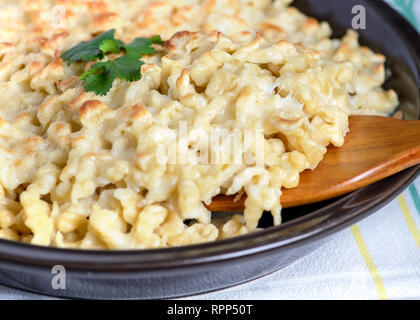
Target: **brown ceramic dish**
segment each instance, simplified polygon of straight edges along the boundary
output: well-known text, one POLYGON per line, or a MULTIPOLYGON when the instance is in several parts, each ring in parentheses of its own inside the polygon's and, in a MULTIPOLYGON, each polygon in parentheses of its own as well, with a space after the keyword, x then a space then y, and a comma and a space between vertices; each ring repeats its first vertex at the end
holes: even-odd
MULTIPOLYGON (((163 298, 188 295, 220 289, 257 278, 283 268, 311 252, 327 241, 334 233, 359 221, 388 203, 404 190, 420 172, 420 165, 409 169, 384 180, 331 201, 283 210, 284 223, 277 227, 268 227, 262 231, 239 237, 200 245, 143 251, 86 251, 40 247, 0 239, 0 282, 9 286, 51 295, 85 298, 163 298), (55 265, 63 265, 67 271, 67 290, 54 290, 51 285, 52 274, 50 269, 55 265)), ((294 5, 307 14, 329 21, 334 28, 336 36, 341 36, 346 28, 350 28, 352 19, 351 8, 357 4, 365 5, 367 15, 367 30, 359 30, 363 43, 386 55, 392 75, 386 85, 393 88, 398 92, 401 102, 400 109, 407 119, 419 119, 420 53, 420 36, 401 16, 382 1, 374 0, 350 0, 340 1, 318 0, 297 0, 294 5)), ((271 222, 267 215, 260 224, 268 226, 271 222)))

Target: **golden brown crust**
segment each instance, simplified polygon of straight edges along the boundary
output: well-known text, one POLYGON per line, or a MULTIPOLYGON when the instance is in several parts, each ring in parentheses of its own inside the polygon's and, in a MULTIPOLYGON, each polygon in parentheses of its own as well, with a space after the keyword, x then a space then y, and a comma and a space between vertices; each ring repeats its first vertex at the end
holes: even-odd
POLYGON ((132 109, 130 118, 131 117, 134 120, 136 120, 151 116, 150 112, 147 109, 144 105, 140 104, 136 104, 131 107, 131 109, 132 109))
POLYGON ((91 115, 101 113, 105 111, 108 107, 102 101, 98 100, 86 100, 81 106, 78 111, 79 117, 80 119, 85 118, 89 118, 91 115))
POLYGON ((68 108, 71 110, 75 110, 79 109, 84 100, 88 97, 87 96, 86 92, 82 89, 81 89, 79 94, 77 95, 75 99, 71 101, 68 105, 68 108))
POLYGON ((108 13, 104 13, 94 16, 92 20, 92 28, 94 33, 99 32, 103 32, 108 30, 112 28, 116 23, 119 18, 119 14, 112 12, 106 12, 108 13))

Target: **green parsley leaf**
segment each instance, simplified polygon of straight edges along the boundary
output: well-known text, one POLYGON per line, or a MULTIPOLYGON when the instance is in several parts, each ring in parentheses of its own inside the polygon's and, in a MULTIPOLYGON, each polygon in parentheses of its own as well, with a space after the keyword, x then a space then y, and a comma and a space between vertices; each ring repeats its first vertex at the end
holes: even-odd
POLYGON ((87 42, 82 42, 77 45, 64 53, 60 56, 63 60, 67 60, 71 63, 78 61, 85 61, 83 62, 92 61, 98 59, 103 59, 104 55, 100 48, 101 44, 106 40, 114 40, 115 30, 116 29, 112 29, 102 34, 87 42))
POLYGON ((83 73, 81 77, 84 83, 84 87, 86 91, 92 91, 99 95, 106 95, 112 87, 113 82, 117 76, 114 66, 113 61, 108 61, 106 62, 99 62, 93 65, 91 69, 83 73))
POLYGON ((91 69, 83 73, 80 77, 84 82, 85 91, 93 91, 99 95, 106 95, 109 90, 111 89, 113 81, 117 78, 123 79, 131 82, 141 79, 141 74, 140 69, 144 62, 140 60, 141 56, 134 54, 128 54, 111 61, 99 62, 94 64, 91 69))
POLYGON ((146 55, 151 55, 155 53, 155 49, 152 46, 152 44, 158 44, 163 45, 163 41, 161 40, 160 36, 155 36, 151 38, 136 38, 132 43, 128 44, 124 44, 122 47, 126 50, 128 54, 132 54, 134 53, 146 55))
POLYGON ((150 38, 151 42, 154 44, 158 44, 162 46, 164 45, 164 40, 163 42, 161 38, 158 34, 157 36, 154 36, 150 38))
POLYGON ((81 80, 85 80, 88 76, 102 73, 104 71, 105 67, 103 61, 102 63, 98 62, 99 63, 94 64, 91 68, 80 75, 80 78, 81 80))
POLYGON ((81 61, 92 61, 97 59, 102 60, 107 53, 120 53, 123 48, 126 54, 113 60, 95 63, 88 71, 81 74, 80 78, 83 82, 86 91, 92 91, 99 95, 106 95, 111 88, 114 80, 118 78, 131 82, 141 79, 141 66, 145 63, 139 59, 144 55, 154 54, 155 50, 152 45, 155 44, 163 45, 164 43, 159 35, 149 38, 136 38, 131 44, 125 44, 121 41, 114 38, 115 30, 113 29, 102 34, 88 42, 82 42, 66 52, 62 54, 62 59, 70 62, 81 61))
POLYGON ((123 44, 120 40, 112 39, 106 39, 101 43, 99 48, 103 54, 112 53, 119 53, 123 44))
POLYGON ((113 60, 115 66, 114 67, 117 74, 119 78, 124 79, 131 82, 136 81, 141 79, 141 74, 140 69, 144 62, 140 60, 141 56, 131 53, 127 53, 126 55, 113 60))

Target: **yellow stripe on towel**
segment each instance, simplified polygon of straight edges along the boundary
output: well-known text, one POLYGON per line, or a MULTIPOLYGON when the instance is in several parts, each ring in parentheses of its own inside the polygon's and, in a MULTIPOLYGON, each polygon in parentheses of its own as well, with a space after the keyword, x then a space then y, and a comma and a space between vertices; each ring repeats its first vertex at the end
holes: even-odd
POLYGON ((350 228, 358 248, 367 267, 374 281, 377 291, 378 291, 379 299, 385 300, 387 297, 386 291, 383 280, 376 265, 375 264, 370 254, 362 236, 359 226, 356 224, 350 228))
POLYGON ((409 230, 413 237, 415 242, 419 248, 420 250, 420 233, 416 226, 413 218, 408 207, 405 197, 402 194, 398 196, 398 202, 402 213, 408 226, 409 230))

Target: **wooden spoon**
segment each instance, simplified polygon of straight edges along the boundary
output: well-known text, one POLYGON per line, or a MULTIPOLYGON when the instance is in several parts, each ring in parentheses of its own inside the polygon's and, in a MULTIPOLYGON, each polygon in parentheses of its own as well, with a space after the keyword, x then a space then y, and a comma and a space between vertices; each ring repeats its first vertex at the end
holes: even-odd
MULTIPOLYGON (((350 116, 349 121, 350 132, 346 135, 344 146, 340 147, 329 147, 327 154, 315 170, 305 170, 300 176, 300 184, 295 188, 282 190, 281 202, 283 207, 290 207, 312 203, 333 198, 363 187, 392 175, 407 168, 420 163, 420 120, 401 120, 393 118, 376 116, 350 116)), ((229 212, 243 210, 244 206, 245 196, 233 203, 234 196, 217 195, 208 207, 211 211, 222 211, 229 212)))

